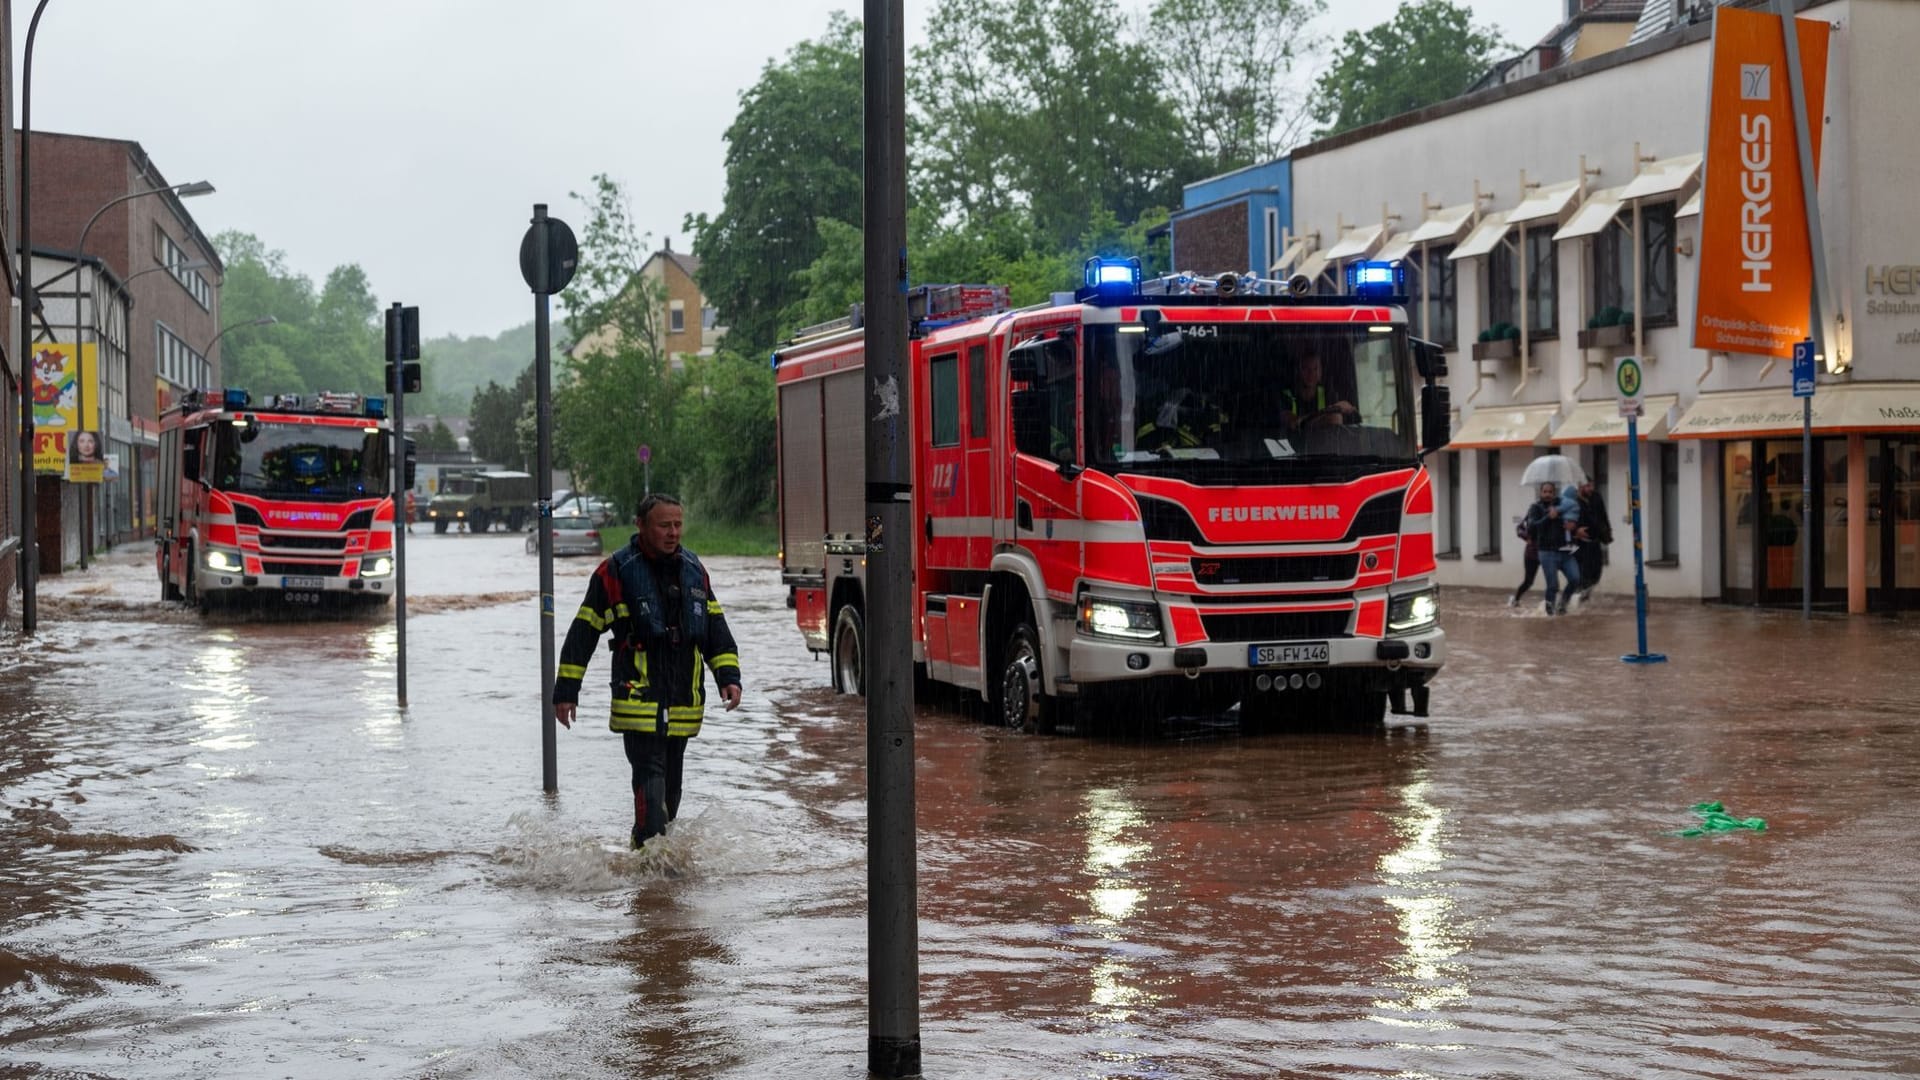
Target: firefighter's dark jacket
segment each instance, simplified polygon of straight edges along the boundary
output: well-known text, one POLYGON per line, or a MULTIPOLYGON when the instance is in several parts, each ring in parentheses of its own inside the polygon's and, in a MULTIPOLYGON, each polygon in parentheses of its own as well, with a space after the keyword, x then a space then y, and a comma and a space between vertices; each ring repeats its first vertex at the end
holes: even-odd
POLYGON ((601 564, 593 574, 583 604, 569 628, 561 651, 553 696, 557 703, 577 703, 580 684, 601 636, 612 631, 611 730, 696 736, 703 718, 705 695, 704 665, 711 668, 718 686, 738 685, 742 681, 736 646, 707 574, 697 557, 684 549, 669 558, 651 561, 639 550, 637 537, 601 564), (676 581, 681 595, 678 618, 672 618, 664 595, 671 592, 676 581))

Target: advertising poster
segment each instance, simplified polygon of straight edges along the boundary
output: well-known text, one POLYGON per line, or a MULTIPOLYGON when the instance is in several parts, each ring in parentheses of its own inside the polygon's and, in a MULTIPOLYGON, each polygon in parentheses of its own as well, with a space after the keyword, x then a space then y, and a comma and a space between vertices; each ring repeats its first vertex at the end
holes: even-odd
MULTIPOLYGON (((1813 270, 1782 21, 1777 15, 1729 7, 1716 8, 1709 92, 1710 106, 1701 225, 1701 256, 1693 345, 1700 349, 1787 358, 1795 342, 1809 336, 1813 270)), ((1795 19, 1808 116, 1824 116, 1830 23, 1813 19, 1795 19)), ((1822 124, 1809 125, 1814 162, 1820 159, 1822 124)))
MULTIPOLYGON (((32 387, 35 428, 34 445, 34 463, 36 472, 65 475, 68 468, 70 437, 80 429, 81 386, 87 387, 87 411, 97 413, 98 405, 94 366, 95 348, 91 343, 81 346, 79 362, 75 362, 73 345, 66 343, 38 342, 32 346, 32 387)), ((95 446, 99 447, 99 436, 95 431, 95 446)))

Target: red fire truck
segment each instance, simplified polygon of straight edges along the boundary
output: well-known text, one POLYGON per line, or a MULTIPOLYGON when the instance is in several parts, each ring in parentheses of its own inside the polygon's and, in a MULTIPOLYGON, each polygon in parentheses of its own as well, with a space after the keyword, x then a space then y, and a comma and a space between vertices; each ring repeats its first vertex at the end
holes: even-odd
MULTIPOLYGON (((1170 711, 1240 707, 1248 719, 1380 717, 1388 705, 1426 715, 1427 683, 1445 662, 1445 637, 1437 622, 1432 491, 1422 455, 1449 441, 1443 353, 1408 335, 1399 264, 1353 264, 1345 295, 1314 296, 1305 277, 1282 283, 1246 275, 1176 275, 1143 281, 1138 260, 1089 260, 1085 287, 1050 303, 1009 311, 1005 288, 931 285, 914 290, 906 408, 912 448, 912 655, 922 676, 980 693, 999 722, 1039 731, 1105 693, 1170 711)), ((783 576, 807 646, 829 655, 836 688, 862 691, 865 584, 864 417, 863 334, 854 316, 807 330, 775 352, 780 430, 779 483, 783 576)))
POLYGON ((258 407, 244 390, 229 388, 220 394, 190 390, 162 419, 159 471, 160 515, 156 562, 164 599, 183 600, 203 610, 215 602, 252 596, 310 605, 328 601, 383 602, 392 595, 394 566, 391 431, 384 415, 384 399, 341 393, 271 395, 258 407))

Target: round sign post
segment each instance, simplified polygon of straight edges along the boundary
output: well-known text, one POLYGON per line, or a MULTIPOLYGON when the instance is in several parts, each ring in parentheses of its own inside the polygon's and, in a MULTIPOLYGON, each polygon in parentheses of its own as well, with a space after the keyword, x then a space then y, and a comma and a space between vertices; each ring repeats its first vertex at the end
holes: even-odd
POLYGON ((1665 654, 1650 653, 1647 648, 1646 597, 1640 492, 1640 478, 1637 422, 1643 411, 1644 380, 1639 357, 1623 356, 1616 360, 1614 374, 1620 415, 1626 419, 1629 460, 1629 497, 1634 555, 1636 615, 1638 652, 1621 656, 1624 662, 1640 664, 1665 662, 1665 654))
POLYGON ((532 219, 519 248, 519 262, 523 277, 535 297, 536 468, 536 527, 539 537, 539 612, 541 641, 543 789, 549 793, 557 792, 557 756, 553 686, 556 672, 551 519, 552 510, 550 336, 550 296, 567 288, 578 266, 578 245, 573 232, 564 221, 548 216, 546 204, 534 204, 532 219))

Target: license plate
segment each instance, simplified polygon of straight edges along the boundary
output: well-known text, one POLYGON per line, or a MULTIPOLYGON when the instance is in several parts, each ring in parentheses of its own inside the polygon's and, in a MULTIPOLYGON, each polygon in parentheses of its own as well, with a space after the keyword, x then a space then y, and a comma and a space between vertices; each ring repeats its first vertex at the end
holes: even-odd
POLYGON ((282 577, 282 588, 286 590, 320 590, 324 588, 325 582, 323 577, 282 577))
POLYGON ((1249 664, 1256 667, 1273 666, 1326 664, 1330 661, 1329 643, 1324 641, 1255 645, 1249 647, 1249 664))

